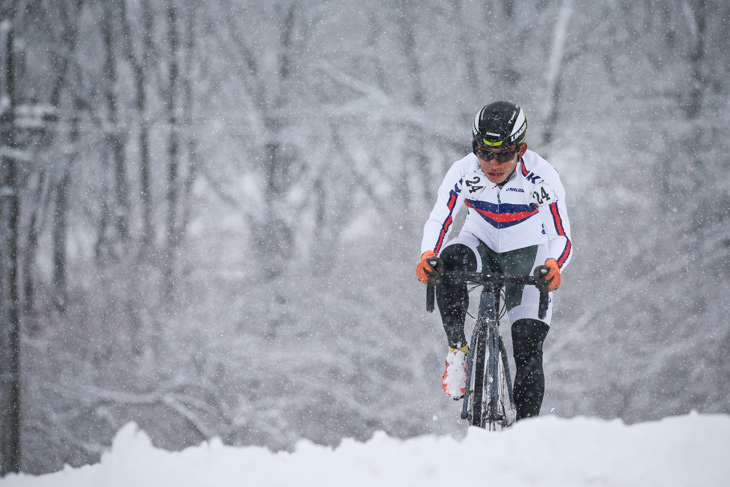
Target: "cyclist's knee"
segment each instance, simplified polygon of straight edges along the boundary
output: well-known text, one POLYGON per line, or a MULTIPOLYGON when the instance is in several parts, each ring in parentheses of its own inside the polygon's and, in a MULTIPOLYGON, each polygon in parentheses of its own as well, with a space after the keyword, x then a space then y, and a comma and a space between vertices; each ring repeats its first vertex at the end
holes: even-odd
POLYGON ((476 268, 476 257, 473 252, 468 246, 456 243, 445 247, 439 256, 443 261, 446 274, 442 279, 441 283, 436 290, 438 303, 443 313, 453 314, 455 309, 459 309, 457 322, 463 323, 463 319, 460 315, 464 314, 465 310, 468 305, 468 295, 466 282, 463 278, 457 277, 450 277, 447 273, 457 271, 474 271, 476 268))
POLYGON ((525 365, 537 360, 541 363, 542 355, 542 346, 549 330, 549 326, 543 322, 538 320, 526 318, 515 321, 512 326, 512 337, 515 362, 518 367, 525 365))
POLYGON ((448 246, 444 248, 439 257, 443 260, 445 271, 476 271, 477 267, 477 259, 472 249, 465 245, 457 243, 448 246))

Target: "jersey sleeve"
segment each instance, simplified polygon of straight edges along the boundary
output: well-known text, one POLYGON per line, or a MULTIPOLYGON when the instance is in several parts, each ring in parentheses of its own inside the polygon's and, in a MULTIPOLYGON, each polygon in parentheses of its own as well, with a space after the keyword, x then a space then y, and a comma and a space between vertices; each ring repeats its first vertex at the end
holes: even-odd
POLYGON ((424 227, 424 233, 421 248, 421 254, 429 250, 433 251, 438 255, 446 242, 452 228, 454 218, 463 204, 463 196, 462 192, 463 178, 459 164, 455 163, 447 173, 438 191, 437 201, 424 227))
POLYGON ((546 180, 555 194, 555 200, 548 204, 539 207, 539 213, 541 217, 544 229, 548 238, 549 252, 549 257, 556 260, 561 270, 565 268, 572 256, 573 252, 573 247, 570 235, 570 226, 565 199, 565 190, 556 171, 553 169, 550 174, 546 174, 546 180))

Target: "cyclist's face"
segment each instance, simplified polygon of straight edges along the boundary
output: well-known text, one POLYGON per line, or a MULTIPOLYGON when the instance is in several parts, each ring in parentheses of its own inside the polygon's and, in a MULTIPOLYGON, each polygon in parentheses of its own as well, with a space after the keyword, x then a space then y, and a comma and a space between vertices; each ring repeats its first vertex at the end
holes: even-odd
POLYGON ((496 150, 485 150, 475 151, 482 169, 489 181, 495 184, 499 184, 505 181, 515 169, 520 157, 523 155, 526 148, 526 143, 519 146, 513 146, 508 149, 496 150), (488 157, 489 153, 493 154, 504 153, 513 155, 507 162, 500 163, 495 157, 488 157))

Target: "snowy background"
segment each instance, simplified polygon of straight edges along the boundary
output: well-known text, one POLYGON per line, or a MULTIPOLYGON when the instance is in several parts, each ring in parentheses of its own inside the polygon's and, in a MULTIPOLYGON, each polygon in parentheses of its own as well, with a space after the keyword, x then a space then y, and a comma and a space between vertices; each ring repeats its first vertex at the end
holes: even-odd
POLYGON ((448 166, 469 151, 471 122, 478 108, 496 99, 514 100, 527 112, 529 146, 557 167, 567 191, 575 253, 556 298, 554 324, 545 344, 547 390, 542 412, 563 418, 583 416, 637 423, 691 412, 730 414, 730 187, 726 174, 730 156, 730 5, 726 0, 532 0, 344 2, 320 0, 55 0, 2 0, 3 37, 12 25, 14 35, 17 149, 2 151, 17 157, 21 396, 21 468, 34 475, 97 462, 126 423, 135 422, 158 449, 179 450, 218 437, 223 444, 292 451, 302 439, 332 448, 348 437, 363 442, 382 430, 394 441, 428 435, 460 439, 467 433, 456 421, 459 407, 441 393, 440 378, 447 343, 437 317, 424 312, 425 289, 415 278, 422 228, 448 166))

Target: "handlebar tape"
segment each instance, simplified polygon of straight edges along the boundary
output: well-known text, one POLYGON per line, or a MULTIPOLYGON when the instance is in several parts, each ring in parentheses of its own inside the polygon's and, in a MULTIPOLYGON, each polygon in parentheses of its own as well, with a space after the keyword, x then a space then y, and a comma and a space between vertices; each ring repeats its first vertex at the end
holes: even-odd
POLYGON ((539 319, 543 320, 546 316, 549 305, 549 296, 548 292, 540 292, 540 296, 538 314, 539 319))

